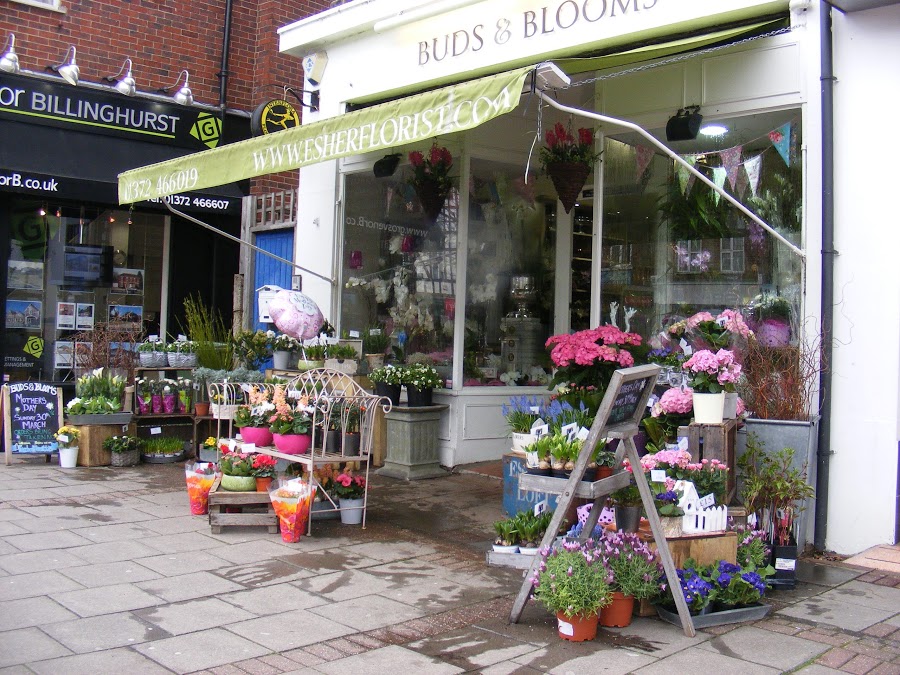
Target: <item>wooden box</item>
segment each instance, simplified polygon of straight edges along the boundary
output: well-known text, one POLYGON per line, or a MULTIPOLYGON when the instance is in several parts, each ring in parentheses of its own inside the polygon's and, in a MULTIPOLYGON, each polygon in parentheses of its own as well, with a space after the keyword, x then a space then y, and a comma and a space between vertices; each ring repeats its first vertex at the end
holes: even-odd
POLYGON ((737 424, 737 420, 725 420, 723 424, 717 425, 697 424, 693 423, 685 427, 679 427, 678 435, 688 437, 688 449, 694 461, 717 459, 728 466, 728 477, 726 497, 726 504, 730 504, 735 496, 736 488, 736 458, 735 451, 737 424))
POLYGON ((217 479, 209 494, 209 520, 212 534, 220 534, 223 527, 236 526, 266 526, 269 533, 278 533, 279 525, 268 492, 231 492, 222 490, 217 479))
MULTIPOLYGON (((723 559, 731 563, 736 563, 737 539, 737 532, 724 532, 710 535, 699 535, 668 539, 667 544, 676 568, 683 568, 684 561, 690 558, 694 560, 697 565, 708 565, 723 559)), ((655 548, 655 544, 651 538, 650 545, 655 548)))
POLYGON ((122 424, 108 425, 79 425, 80 436, 78 441, 79 449, 77 460, 77 465, 86 467, 101 466, 109 466, 111 462, 111 453, 103 449, 103 442, 108 438, 125 433, 133 434, 133 422, 128 431, 123 432, 122 424))

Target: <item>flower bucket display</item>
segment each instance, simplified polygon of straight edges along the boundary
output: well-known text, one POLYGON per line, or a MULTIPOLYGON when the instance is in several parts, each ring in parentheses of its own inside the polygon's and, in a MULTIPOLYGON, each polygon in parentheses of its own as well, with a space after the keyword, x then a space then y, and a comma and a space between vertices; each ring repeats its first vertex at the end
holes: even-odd
POLYGON ((574 206, 591 170, 588 164, 581 162, 569 162, 561 161, 548 164, 546 170, 556 190, 559 200, 563 205, 566 213, 570 212, 574 206))
POLYGON ((612 602, 607 606, 602 608, 599 615, 599 624, 605 627, 625 627, 630 625, 632 620, 634 601, 634 597, 617 591, 613 593, 612 602))
POLYGON ((208 496, 218 474, 215 463, 197 462, 188 462, 185 466, 185 474, 192 515, 203 515, 208 513, 208 496))
POLYGON ((725 401, 725 393, 721 392, 716 394, 694 392, 693 397, 694 421, 697 424, 721 424, 723 420, 725 401))
POLYGON ((292 480, 282 486, 269 490, 269 495, 279 522, 282 540, 287 543, 297 543, 307 530, 312 503, 315 496, 316 488, 300 480, 292 480))
POLYGON ((78 445, 73 447, 59 447, 59 466, 62 468, 76 468, 77 460, 79 449, 78 445))
POLYGON ((275 447, 281 452, 287 454, 304 454, 308 452, 311 444, 311 434, 276 434, 272 434, 275 447))
POLYGON ((247 426, 240 429, 241 436, 244 442, 253 444, 258 447, 271 446, 273 443, 273 433, 266 427, 257 427, 247 426))
POLYGON ((597 633, 599 616, 596 613, 584 615, 567 616, 562 612, 557 612, 557 620, 558 634, 561 639, 576 642, 595 640, 597 633))
POLYGON ((351 499, 339 498, 340 516, 342 524, 346 524, 357 525, 362 523, 364 499, 360 498, 356 499, 351 499))
POLYGON ((525 448, 533 443, 536 438, 532 433, 528 433, 512 432, 512 451, 519 454, 526 454, 525 448))

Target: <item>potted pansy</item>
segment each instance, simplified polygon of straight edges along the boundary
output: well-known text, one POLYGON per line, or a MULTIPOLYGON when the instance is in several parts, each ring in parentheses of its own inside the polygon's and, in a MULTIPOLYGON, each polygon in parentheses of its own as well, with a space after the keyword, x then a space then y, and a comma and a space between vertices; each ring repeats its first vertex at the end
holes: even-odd
POLYGON ((432 395, 434 388, 443 387, 444 382, 437 370, 433 366, 422 363, 415 363, 404 367, 402 375, 402 384, 406 385, 408 403, 409 407, 432 405, 432 395))

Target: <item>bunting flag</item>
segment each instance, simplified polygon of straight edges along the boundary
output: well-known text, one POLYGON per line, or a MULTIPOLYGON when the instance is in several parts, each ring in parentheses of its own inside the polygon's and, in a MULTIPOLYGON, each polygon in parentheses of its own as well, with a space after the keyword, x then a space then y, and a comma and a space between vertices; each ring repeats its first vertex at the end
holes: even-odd
MULTIPOLYGON (((719 189, 723 189, 727 175, 726 169, 723 167, 714 167, 712 170, 712 179, 714 183, 719 189)), ((721 197, 720 193, 713 190, 713 194, 716 205, 718 205, 721 197)))
POLYGON ((733 190, 736 190, 737 180, 742 154, 742 146, 736 146, 723 150, 719 152, 723 166, 726 170, 727 179, 733 190))
POLYGON ((647 146, 639 145, 636 148, 636 178, 635 182, 640 182, 650 163, 654 155, 653 149, 647 146))
POLYGON ((789 153, 790 147, 791 123, 787 122, 776 130, 771 131, 768 135, 769 139, 772 143, 785 162, 787 166, 790 166, 790 158, 789 153))
POLYGON ((743 164, 753 196, 757 196, 761 169, 762 155, 760 154, 745 161, 743 164))
POLYGON ((734 189, 738 199, 742 201, 745 193, 747 189, 749 181, 746 171, 738 171, 737 182, 734 189))
MULTIPOLYGON (((690 191, 696 176, 689 171, 681 164, 677 162, 676 167, 676 172, 681 190, 684 195, 687 195, 690 191)), ((696 155, 685 155, 682 158, 693 167, 696 163, 696 155)))

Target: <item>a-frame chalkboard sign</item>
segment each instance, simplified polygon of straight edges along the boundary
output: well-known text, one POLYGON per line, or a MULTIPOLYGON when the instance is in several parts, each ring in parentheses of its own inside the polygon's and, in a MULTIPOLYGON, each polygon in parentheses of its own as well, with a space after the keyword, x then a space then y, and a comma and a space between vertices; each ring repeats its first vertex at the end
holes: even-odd
POLYGON ((45 454, 49 460, 49 455, 58 451, 58 444, 54 434, 63 424, 62 393, 60 387, 50 384, 30 381, 6 384, 2 386, 2 415, 5 455, 5 462, 8 466, 12 454, 45 454))
MULTIPOLYGON (((526 474, 519 474, 519 489, 561 494, 555 511, 540 548, 550 547, 574 498, 593 498, 594 503, 580 537, 582 541, 589 537, 595 526, 607 495, 629 484, 632 474, 624 470, 623 461, 626 456, 633 467, 641 466, 634 439, 661 367, 653 364, 618 370, 614 372, 590 431, 569 478, 565 479, 526 474), (591 483, 583 482, 582 478, 599 438, 621 439, 616 453, 615 472, 612 476, 591 483)), ((683 595, 678 591, 680 584, 645 475, 639 470, 633 473, 670 588, 674 590, 673 595, 684 633, 691 638, 696 633, 683 595)), ((532 576, 541 563, 541 556, 535 555, 510 613, 510 623, 517 623, 532 591, 532 576)))

